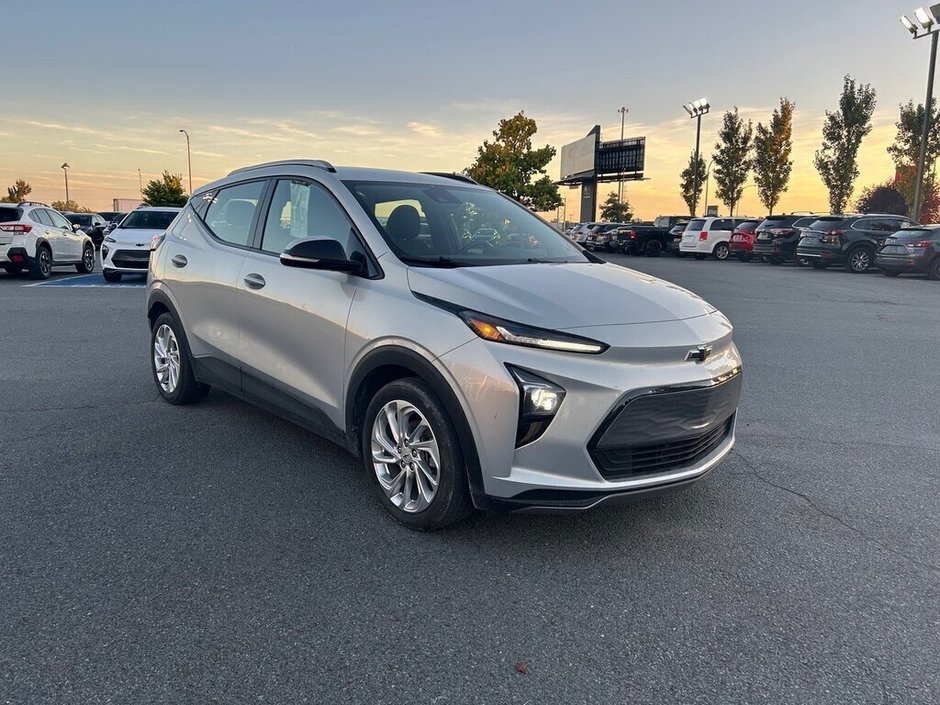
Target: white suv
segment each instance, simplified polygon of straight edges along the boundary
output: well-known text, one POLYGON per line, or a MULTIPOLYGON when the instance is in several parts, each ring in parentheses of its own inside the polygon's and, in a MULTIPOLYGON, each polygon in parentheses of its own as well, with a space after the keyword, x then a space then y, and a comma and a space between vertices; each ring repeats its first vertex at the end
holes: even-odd
POLYGON ((112 230, 105 236, 100 253, 103 277, 109 282, 119 282, 124 274, 146 275, 149 263, 151 240, 155 237, 162 236, 182 209, 174 207, 151 207, 143 206, 130 213, 112 230))
POLYGON ((680 254, 692 254, 698 259, 704 259, 712 254, 718 260, 727 260, 730 254, 730 244, 733 231, 738 224, 754 218, 737 217, 731 218, 708 217, 692 219, 688 224, 683 234, 679 247, 680 254))
POLYGON ((52 267, 74 265, 78 273, 92 273, 95 262, 95 248, 91 238, 71 223, 60 213, 41 203, 24 202, 16 204, 0 204, 0 265, 7 273, 18 274, 27 269, 33 279, 46 279, 52 274, 52 267))

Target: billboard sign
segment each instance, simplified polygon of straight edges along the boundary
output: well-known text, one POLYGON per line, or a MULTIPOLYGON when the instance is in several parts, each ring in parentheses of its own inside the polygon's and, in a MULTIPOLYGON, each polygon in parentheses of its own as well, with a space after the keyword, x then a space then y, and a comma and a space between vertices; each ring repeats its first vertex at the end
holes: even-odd
POLYGON ((627 139, 600 143, 598 148, 596 164, 598 176, 613 176, 623 180, 642 179, 645 163, 645 137, 627 139))
POLYGON ((592 132, 587 136, 572 143, 565 145, 561 148, 561 179, 563 180, 580 175, 593 175, 595 168, 595 160, 598 136, 592 132))

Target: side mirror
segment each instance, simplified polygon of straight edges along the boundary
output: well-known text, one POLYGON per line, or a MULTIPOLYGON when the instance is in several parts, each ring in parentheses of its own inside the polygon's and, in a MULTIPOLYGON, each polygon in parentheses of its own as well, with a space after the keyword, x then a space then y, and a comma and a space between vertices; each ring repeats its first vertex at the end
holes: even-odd
POLYGON ((283 265, 293 267, 353 273, 359 273, 362 269, 362 263, 350 260, 346 255, 342 246, 338 241, 328 238, 310 238, 296 241, 286 248, 280 255, 280 260, 283 265))
POLYGON ((77 232, 77 231, 81 230, 81 226, 77 223, 74 223, 70 225, 72 230, 77 232))

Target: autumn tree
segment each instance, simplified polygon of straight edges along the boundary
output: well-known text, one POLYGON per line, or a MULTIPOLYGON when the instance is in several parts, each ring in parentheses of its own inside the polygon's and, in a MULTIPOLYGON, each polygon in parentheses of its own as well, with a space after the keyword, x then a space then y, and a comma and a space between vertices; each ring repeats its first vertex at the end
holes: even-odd
POLYGON ((465 170, 466 174, 478 182, 501 192, 529 208, 539 211, 551 211, 560 206, 562 202, 558 189, 546 172, 546 168, 557 151, 549 145, 536 149, 532 147, 532 139, 537 131, 536 121, 521 112, 511 118, 500 120, 497 130, 493 130, 494 141, 485 141, 478 149, 478 155, 474 163, 465 170))
POLYGON ((160 180, 150 180, 142 192, 145 204, 149 206, 181 207, 186 205, 188 197, 183 187, 181 174, 174 174, 164 171, 160 180))
POLYGON ((774 109, 768 126, 758 123, 755 130, 753 163, 754 179, 759 197, 769 214, 773 213, 783 193, 787 191, 792 169, 792 120, 795 104, 785 98, 780 98, 780 109, 774 109))
POLYGON ((50 206, 54 209, 61 212, 89 213, 94 211, 88 208, 79 204, 72 199, 65 201, 59 200, 51 202, 50 206))
POLYGON ((695 152, 691 152, 687 166, 680 174, 680 193, 689 210, 689 216, 695 217, 699 198, 703 189, 706 177, 706 165, 704 160, 700 155, 696 164, 695 152))
MULTIPOLYGON (((920 143, 924 117, 924 104, 914 105, 912 100, 899 108, 899 118, 896 124, 897 130, 895 142, 886 149, 897 167, 916 167, 919 157, 920 143)), ((933 98, 932 105, 931 128, 928 135, 925 168, 925 174, 932 178, 936 175, 936 162, 940 155, 940 111, 937 107, 937 101, 933 98)))
POLYGON ((830 210, 834 213, 842 213, 852 193, 855 181, 859 175, 857 156, 862 141, 872 130, 871 120, 876 104, 876 94, 869 84, 856 84, 855 80, 846 74, 838 109, 831 112, 826 110, 826 118, 823 127, 823 140, 821 149, 816 152, 814 163, 829 193, 830 210))
POLYGON ((736 106, 733 111, 729 111, 724 114, 721 128, 718 135, 719 140, 716 144, 713 159, 717 198, 729 207, 729 214, 733 215, 737 204, 741 198, 751 165, 750 151, 752 144, 753 129, 750 119, 745 123, 736 106))
POLYGON ((901 215, 908 215, 908 206, 904 197, 892 181, 884 183, 873 185, 863 191, 857 202, 856 207, 860 213, 877 213, 901 215))
POLYGON ((23 179, 17 179, 13 186, 7 188, 7 197, 0 198, 0 202, 15 203, 19 203, 26 200, 29 195, 32 191, 31 185, 23 179))
POLYGON ((620 223, 628 222, 633 219, 633 214, 630 203, 627 199, 621 200, 618 193, 611 191, 601 207, 601 219, 609 222, 620 223))

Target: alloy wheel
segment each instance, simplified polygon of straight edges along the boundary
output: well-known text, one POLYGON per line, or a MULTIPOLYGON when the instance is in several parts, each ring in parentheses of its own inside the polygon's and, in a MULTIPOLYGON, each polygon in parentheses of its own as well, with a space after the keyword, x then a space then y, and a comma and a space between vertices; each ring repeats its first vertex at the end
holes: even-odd
POLYGON ((84 261, 83 263, 86 270, 90 272, 94 269, 95 257, 94 250, 89 248, 90 249, 85 249, 83 257, 84 261))
POLYGON ((714 251, 715 258, 722 261, 728 259, 730 252, 729 248, 726 244, 720 243, 722 244, 717 245, 714 251))
POLYGON ((154 338, 154 350, 153 354, 154 366, 158 383, 163 391, 168 394, 172 394, 176 389, 179 381, 180 371, 180 352, 178 342, 172 329, 169 325, 163 324, 158 329, 154 338))
POLYGON ((51 258, 49 252, 45 248, 41 248, 37 254, 40 271, 43 277, 47 277, 51 275, 51 258))
POLYGON ((871 257, 867 250, 862 249, 853 253, 850 259, 850 268, 855 272, 859 273, 868 271, 871 264, 871 257))
POLYGON ((371 437, 371 448, 373 468, 382 490, 395 506, 407 513, 418 513, 428 508, 434 499, 439 485, 441 475, 439 446, 429 423, 423 413, 411 403, 403 400, 395 400, 387 403, 379 411, 374 421, 371 437))

